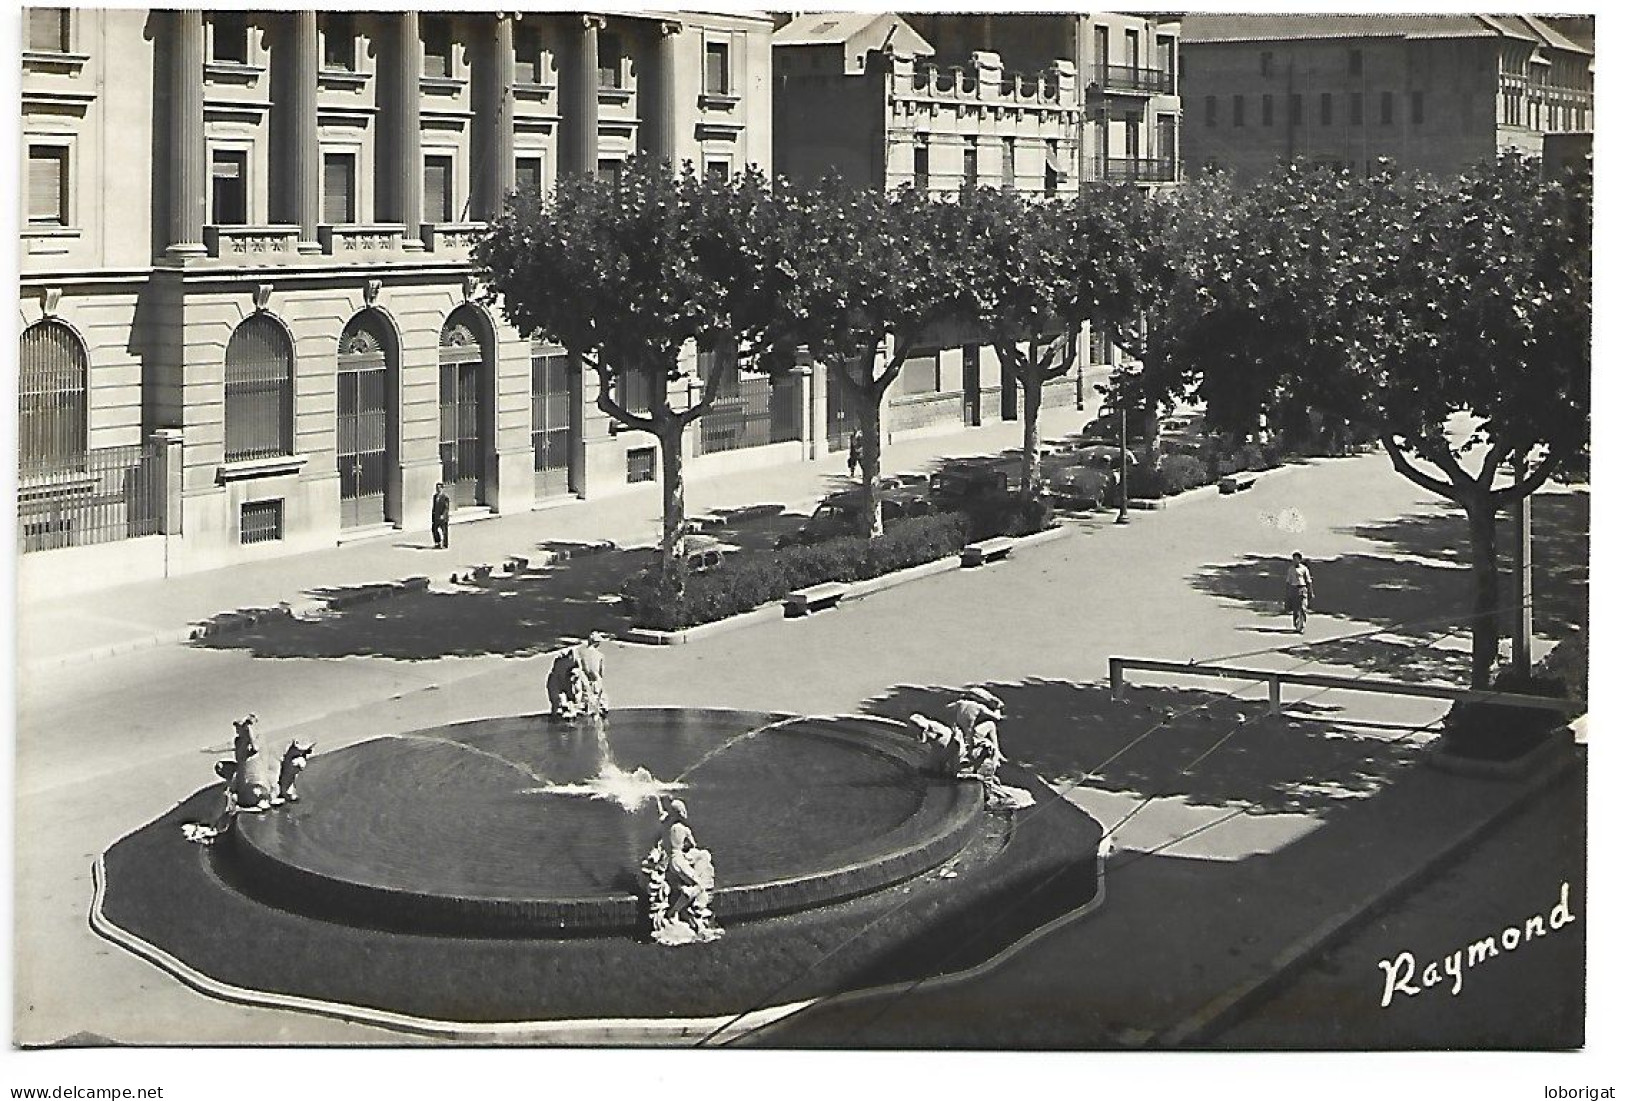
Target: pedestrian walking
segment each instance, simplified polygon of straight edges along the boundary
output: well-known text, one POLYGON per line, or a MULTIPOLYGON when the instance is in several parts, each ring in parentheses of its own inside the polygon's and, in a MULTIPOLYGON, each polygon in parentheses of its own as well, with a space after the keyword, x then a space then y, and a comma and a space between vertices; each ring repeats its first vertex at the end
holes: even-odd
POLYGON ((1314 597, 1313 579, 1301 552, 1294 552, 1288 570, 1288 594, 1287 607, 1292 616, 1294 628, 1297 633, 1303 633, 1306 627, 1307 615, 1314 597))
POLYGON ((449 521, 451 509, 451 501, 445 490, 444 483, 437 483, 432 504, 431 521, 431 529, 436 549, 449 549, 449 521))
POLYGON ((848 461, 849 477, 855 477, 862 463, 864 436, 861 428, 854 430, 850 439, 848 461))

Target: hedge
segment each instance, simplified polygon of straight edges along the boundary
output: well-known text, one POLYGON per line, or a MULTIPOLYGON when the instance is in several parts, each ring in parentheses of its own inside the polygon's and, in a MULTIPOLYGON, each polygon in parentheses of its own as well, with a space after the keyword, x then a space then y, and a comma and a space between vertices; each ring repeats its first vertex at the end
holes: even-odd
POLYGON ((623 584, 620 594, 635 625, 668 632, 718 620, 785 598, 790 592, 822 582, 864 580, 956 554, 966 542, 966 520, 955 513, 897 520, 876 540, 846 535, 810 545, 781 548, 771 553, 742 554, 709 571, 688 576, 681 598, 675 598, 661 585, 658 567, 641 571, 623 584))

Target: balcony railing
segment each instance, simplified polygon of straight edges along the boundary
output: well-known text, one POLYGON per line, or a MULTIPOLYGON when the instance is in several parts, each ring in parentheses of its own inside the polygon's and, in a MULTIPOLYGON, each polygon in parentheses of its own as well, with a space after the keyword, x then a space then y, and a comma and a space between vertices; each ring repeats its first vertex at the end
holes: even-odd
POLYGON ((1096 160, 1096 180, 1118 183, 1129 182, 1174 182, 1177 176, 1175 161, 1171 158, 1108 158, 1096 160))
POLYGON ((422 238, 428 251, 438 254, 454 253, 464 258, 486 228, 484 223, 429 223, 422 226, 422 238))
POLYGON ((405 226, 400 224, 337 224, 318 226, 318 236, 323 252, 328 255, 389 254, 401 250, 405 237, 405 226))
POLYGON ((1153 68, 1133 66, 1097 65, 1095 69, 1094 82, 1106 91, 1152 94, 1172 94, 1174 90, 1173 73, 1153 68))
POLYGON ((228 225, 211 225, 204 228, 204 243, 209 256, 221 259, 235 259, 290 260, 297 259, 300 227, 292 225, 256 226, 228 225))

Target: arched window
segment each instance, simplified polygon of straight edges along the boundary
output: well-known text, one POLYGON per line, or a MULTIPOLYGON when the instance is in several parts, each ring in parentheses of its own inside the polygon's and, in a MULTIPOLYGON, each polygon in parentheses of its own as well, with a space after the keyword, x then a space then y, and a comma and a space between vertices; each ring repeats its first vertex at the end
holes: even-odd
POLYGON ((227 462, 267 458, 292 453, 293 394, 292 348, 283 328, 267 317, 256 315, 243 322, 233 333, 226 350, 225 383, 225 458, 227 462))
POLYGON ((77 335, 63 323, 46 320, 27 327, 21 335, 19 374, 19 459, 23 471, 79 468, 84 464, 87 442, 87 356, 77 335))

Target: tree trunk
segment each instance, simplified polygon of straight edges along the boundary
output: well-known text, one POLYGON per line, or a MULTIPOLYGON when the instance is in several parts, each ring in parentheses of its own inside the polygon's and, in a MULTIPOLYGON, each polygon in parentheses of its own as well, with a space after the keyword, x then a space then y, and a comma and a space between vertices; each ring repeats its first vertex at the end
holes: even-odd
POLYGON ((682 590, 685 572, 684 563, 685 508, 682 463, 682 446, 685 422, 675 419, 669 419, 658 426, 657 437, 661 454, 662 472, 663 517, 661 570, 663 583, 678 592, 682 590))
POLYGON ((1499 581, 1495 508, 1486 500, 1465 505, 1470 529, 1474 591, 1472 634, 1472 688, 1489 688, 1491 674, 1496 660, 1501 633, 1500 618, 1499 581))
POLYGON ((1160 465, 1160 419, 1156 402, 1151 402, 1142 410, 1143 422, 1144 446, 1146 450, 1145 460, 1148 473, 1157 469, 1160 465))
POLYGON ((863 440, 860 457, 860 463, 863 476, 865 510, 868 518, 867 531, 868 538, 873 539, 883 534, 880 482, 881 463, 880 408, 885 391, 876 392, 866 386, 862 394, 861 409, 863 440))
POLYGON ((1040 440, 1039 424, 1043 390, 1043 382, 1034 366, 1030 362, 1019 376, 1023 391, 1023 449, 1020 492, 1025 499, 1036 499, 1039 487, 1038 464, 1040 440))

